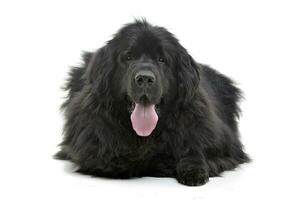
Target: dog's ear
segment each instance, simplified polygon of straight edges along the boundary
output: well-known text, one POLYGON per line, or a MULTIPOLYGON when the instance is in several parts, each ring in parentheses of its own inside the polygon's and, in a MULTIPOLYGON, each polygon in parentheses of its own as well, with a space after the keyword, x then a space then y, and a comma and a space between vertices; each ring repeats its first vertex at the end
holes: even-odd
POLYGON ((109 49, 108 45, 106 45, 94 53, 88 65, 87 71, 86 78, 88 82, 92 87, 95 92, 102 95, 107 94, 108 94, 109 90, 109 85, 112 69, 113 71, 113 65, 114 65, 112 57, 112 53, 109 49))
POLYGON ((196 93, 199 92, 200 72, 196 62, 193 59, 186 51, 187 50, 182 50, 177 58, 177 68, 179 84, 178 87, 178 97, 181 102, 185 105, 189 103, 194 98, 196 93))

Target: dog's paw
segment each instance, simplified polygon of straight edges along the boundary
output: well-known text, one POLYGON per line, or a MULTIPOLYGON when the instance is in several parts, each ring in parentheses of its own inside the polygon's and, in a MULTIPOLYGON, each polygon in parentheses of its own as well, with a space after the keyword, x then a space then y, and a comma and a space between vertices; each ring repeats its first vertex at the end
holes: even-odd
POLYGON ((179 183, 189 186, 197 186, 204 185, 209 180, 209 176, 208 172, 204 169, 198 166, 194 166, 194 167, 189 166, 189 167, 177 169, 177 179, 179 183))

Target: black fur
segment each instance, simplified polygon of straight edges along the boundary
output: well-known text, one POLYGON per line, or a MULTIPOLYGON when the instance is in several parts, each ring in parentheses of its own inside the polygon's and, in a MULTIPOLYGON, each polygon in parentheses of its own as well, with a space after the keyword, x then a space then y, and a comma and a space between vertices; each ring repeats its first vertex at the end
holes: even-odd
POLYGON ((75 67, 71 70, 69 79, 65 88, 68 92, 68 98, 62 106, 65 112, 64 138, 61 144, 61 151, 56 154, 56 158, 70 160, 78 166, 81 173, 114 178, 125 178, 145 176, 174 177, 181 183, 187 185, 201 185, 208 181, 209 176, 218 176, 222 171, 234 169, 239 164, 249 161, 248 157, 243 151, 238 132, 237 121, 239 114, 238 102, 241 96, 241 92, 230 79, 207 66, 196 63, 173 35, 163 28, 151 25, 145 21, 137 21, 124 27, 106 45, 95 52, 84 53, 83 58, 84 64, 80 67, 75 67), (129 50, 134 54, 136 61, 146 57, 149 62, 153 63, 161 80, 155 92, 159 90, 162 93, 153 93, 154 101, 159 100, 159 121, 152 134, 147 137, 139 137, 133 129, 130 122, 130 113, 128 109, 128 90, 126 86, 131 69, 127 61, 122 60, 122 55, 129 50), (165 60, 163 64, 156 61, 158 54, 162 54, 165 60))

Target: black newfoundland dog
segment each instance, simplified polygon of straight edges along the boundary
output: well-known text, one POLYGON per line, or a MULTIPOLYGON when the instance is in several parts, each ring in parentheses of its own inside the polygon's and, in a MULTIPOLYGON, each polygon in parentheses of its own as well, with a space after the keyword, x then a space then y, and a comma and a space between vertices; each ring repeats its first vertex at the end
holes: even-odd
POLYGON ((197 63, 179 43, 177 39, 164 28, 151 25, 145 21, 137 21, 125 26, 103 47, 94 52, 84 53, 83 57, 84 63, 81 67, 74 67, 71 71, 66 87, 69 92, 66 102, 62 106, 65 112, 66 122, 64 128, 64 136, 60 151, 55 155, 59 159, 69 160, 77 165, 79 172, 96 176, 115 178, 125 178, 145 176, 166 177, 175 177, 180 183, 191 186, 201 185, 207 182, 210 176, 217 176, 223 171, 233 169, 242 163, 249 161, 248 157, 243 151, 238 132, 237 120, 239 113, 238 102, 242 93, 235 87, 232 80, 207 66, 197 63))

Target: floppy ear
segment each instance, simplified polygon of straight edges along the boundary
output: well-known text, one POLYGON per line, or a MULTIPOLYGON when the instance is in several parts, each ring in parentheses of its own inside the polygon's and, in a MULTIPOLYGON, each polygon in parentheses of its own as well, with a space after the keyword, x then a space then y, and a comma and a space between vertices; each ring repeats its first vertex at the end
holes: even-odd
POLYGON ((178 87, 178 93, 179 99, 183 104, 184 105, 188 104, 194 98, 196 93, 200 91, 199 90, 200 74, 199 69, 196 63, 190 55, 184 50, 180 54, 177 58, 177 68, 179 84, 178 87))
POLYGON ((110 51, 108 46, 105 46, 95 52, 88 65, 86 77, 88 82, 91 86, 94 92, 97 94, 101 95, 103 97, 109 94, 109 84, 111 77, 111 73, 113 69, 113 65, 112 52, 110 51))

